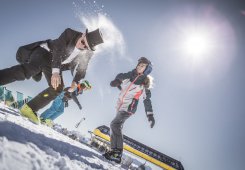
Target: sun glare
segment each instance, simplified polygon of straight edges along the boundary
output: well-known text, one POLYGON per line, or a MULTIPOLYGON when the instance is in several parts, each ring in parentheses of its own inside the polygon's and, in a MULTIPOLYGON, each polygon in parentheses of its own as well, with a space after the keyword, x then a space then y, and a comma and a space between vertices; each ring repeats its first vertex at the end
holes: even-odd
POLYGON ((194 33, 190 33, 183 41, 183 51, 188 55, 190 55, 194 57, 199 57, 210 52, 212 47, 211 45, 212 39, 207 34, 207 33, 200 32, 196 32, 194 33))

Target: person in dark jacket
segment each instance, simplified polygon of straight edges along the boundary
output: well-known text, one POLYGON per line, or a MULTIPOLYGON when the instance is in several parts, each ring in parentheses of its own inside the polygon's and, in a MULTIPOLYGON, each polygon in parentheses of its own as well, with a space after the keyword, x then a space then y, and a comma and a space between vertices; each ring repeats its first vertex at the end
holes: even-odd
POLYGON ((123 139, 122 128, 125 121, 132 115, 136 112, 139 99, 141 95, 143 95, 143 99, 146 115, 150 124, 151 128, 153 128, 155 121, 153 114, 153 111, 151 101, 151 93, 150 88, 152 85, 152 78, 149 74, 151 73, 152 69, 152 65, 150 61, 145 57, 141 57, 138 61, 138 63, 135 69, 127 73, 122 73, 118 74, 114 80, 109 84, 113 87, 118 87, 120 90, 120 92, 116 108, 117 109, 117 113, 115 117, 112 121, 110 125, 111 133, 110 140, 110 144, 111 150, 102 155, 107 159, 114 161, 120 164, 123 150, 123 139))
POLYGON ((21 114, 26 117, 34 123, 39 124, 39 120, 36 113, 37 111, 45 106, 58 96, 63 90, 64 86, 62 75, 62 72, 66 70, 70 70, 74 78, 68 91, 73 92, 80 80, 85 77, 87 67, 90 60, 92 56, 96 46, 104 42, 99 28, 89 33, 87 29, 85 33, 79 32, 69 28, 67 28, 57 39, 41 41, 26 45, 19 48, 16 55, 17 60, 20 64, 6 69, 0 70, 0 85, 5 85, 17 81, 22 81, 26 79, 32 78, 38 82, 41 78, 43 73, 48 83, 49 87, 40 93, 35 97, 23 106, 20 110, 21 114))
POLYGON ((69 92, 69 87, 65 88, 61 94, 54 99, 56 100, 53 101, 51 106, 40 115, 40 117, 41 123, 46 124, 49 126, 51 126, 53 125, 53 121, 62 114, 64 113, 64 108, 67 107, 68 107, 68 101, 72 99, 78 106, 81 111, 82 107, 77 97, 77 96, 82 94, 84 90, 90 90, 92 87, 88 81, 86 80, 84 80, 80 85, 79 83, 77 87, 74 92, 69 92))

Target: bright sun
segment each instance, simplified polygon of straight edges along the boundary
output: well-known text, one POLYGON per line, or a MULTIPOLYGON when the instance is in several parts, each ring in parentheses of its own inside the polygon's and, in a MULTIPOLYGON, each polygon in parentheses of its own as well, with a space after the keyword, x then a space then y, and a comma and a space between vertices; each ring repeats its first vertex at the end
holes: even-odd
POLYGON ((187 54, 187 55, 191 55, 193 57, 200 57, 204 55, 209 53, 212 49, 212 38, 206 32, 202 31, 194 31, 196 32, 191 32, 183 38, 182 44, 183 52, 187 54))

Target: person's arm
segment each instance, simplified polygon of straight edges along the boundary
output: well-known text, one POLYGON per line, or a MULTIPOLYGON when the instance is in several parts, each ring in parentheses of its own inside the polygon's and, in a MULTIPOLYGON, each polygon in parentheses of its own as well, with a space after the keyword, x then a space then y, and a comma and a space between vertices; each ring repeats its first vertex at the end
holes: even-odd
POLYGON ((154 124, 155 126, 155 121, 152 107, 151 98, 150 100, 151 96, 151 91, 148 89, 144 88, 144 95, 143 93, 144 102, 143 100, 144 104, 146 115, 148 119, 148 120, 150 123, 151 128, 153 128, 154 124))
POLYGON ((75 62, 77 62, 77 64, 75 68, 71 70, 71 72, 73 76, 74 77, 69 90, 67 91, 71 92, 75 91, 80 80, 84 78, 86 74, 86 72, 88 65, 89 61, 93 54, 93 52, 88 51, 88 53, 87 51, 85 55, 84 53, 83 59, 77 58, 75 62))
POLYGON ((82 69, 81 67, 77 68, 77 70, 75 74, 74 78, 69 89, 67 90, 72 93, 73 92, 76 90, 77 86, 78 85, 80 80, 84 78, 86 74, 86 71, 87 67, 82 69))
POLYGON ((52 47, 53 47, 51 52, 52 54, 52 70, 51 83, 52 87, 56 90, 59 85, 61 84, 61 80, 60 71, 62 61, 62 57, 65 53, 64 48, 66 45, 66 44, 70 37, 74 37, 72 35, 76 32, 68 27, 60 36, 59 38, 52 41, 52 47))
POLYGON ((75 92, 74 92, 70 94, 72 95, 71 96, 73 100, 78 106, 81 111, 82 107, 79 101, 75 92))
POLYGON ((118 87, 119 89, 120 90, 121 90, 121 86, 120 86, 123 80, 124 80, 131 77, 132 73, 132 71, 131 71, 127 73, 119 73, 115 78, 113 81, 111 81, 110 85, 113 87, 118 87))
POLYGON ((122 83, 122 81, 131 77, 133 73, 132 72, 131 70, 130 72, 124 73, 119 73, 116 77, 115 79, 117 79, 121 81, 122 83))
POLYGON ((72 70, 72 74, 74 78, 73 77, 73 82, 79 83, 79 81, 85 77, 87 68, 88 66, 88 64, 90 60, 93 55, 93 52, 91 51, 86 51, 86 53, 80 55, 83 55, 78 57, 80 58, 77 58, 75 62, 77 62, 77 66, 72 70))

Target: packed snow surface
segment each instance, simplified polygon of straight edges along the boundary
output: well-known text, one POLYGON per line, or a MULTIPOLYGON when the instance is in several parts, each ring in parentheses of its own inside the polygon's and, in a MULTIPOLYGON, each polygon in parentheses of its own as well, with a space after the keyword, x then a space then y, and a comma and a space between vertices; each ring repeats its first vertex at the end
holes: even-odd
POLYGON ((123 169, 118 165, 114 165, 110 163, 103 158, 100 153, 87 146, 64 135, 46 126, 42 125, 36 125, 32 123, 24 118, 20 116, 13 110, 7 107, 0 103, 0 170, 14 170, 18 169, 29 170, 44 170, 49 169, 56 170, 77 170, 75 169, 84 170, 88 170, 97 169, 103 170, 105 169, 114 170, 123 169))

